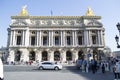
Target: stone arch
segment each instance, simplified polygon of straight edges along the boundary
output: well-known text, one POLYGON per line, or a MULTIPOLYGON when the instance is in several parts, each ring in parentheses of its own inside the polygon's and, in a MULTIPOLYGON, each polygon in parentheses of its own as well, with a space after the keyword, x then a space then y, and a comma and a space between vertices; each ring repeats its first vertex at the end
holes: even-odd
POLYGON ((54 54, 54 61, 60 61, 60 52, 59 51, 55 51, 54 54))
POLYGON ((78 59, 84 59, 84 53, 81 49, 78 53, 78 59))
POLYGON ((15 57, 14 61, 20 61, 21 57, 21 53, 22 55, 21 50, 20 52, 19 50, 15 52, 15 57))
POLYGON ((35 61, 35 56, 36 58, 35 51, 30 51, 29 56, 29 60, 35 61))
POLYGON ((43 51, 42 54, 42 61, 47 61, 48 59, 48 52, 47 51, 43 51))
POLYGON ((67 51, 66 54, 66 60, 68 61, 72 60, 72 55, 71 51, 67 51))

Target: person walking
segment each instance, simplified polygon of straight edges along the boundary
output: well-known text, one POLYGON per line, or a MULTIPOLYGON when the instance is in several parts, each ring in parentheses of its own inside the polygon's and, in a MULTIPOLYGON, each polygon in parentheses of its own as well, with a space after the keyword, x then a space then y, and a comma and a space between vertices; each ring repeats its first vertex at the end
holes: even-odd
POLYGON ((105 73, 105 63, 103 62, 101 67, 102 71, 102 73, 105 73))
POLYGON ((3 74, 3 64, 1 58, 0 59, 0 80, 3 80, 4 79, 3 74))
POLYGON ((91 66, 93 74, 95 74, 96 70, 95 60, 92 59, 91 62, 91 66))
POLYGON ((117 62, 115 66, 113 68, 114 76, 114 80, 120 80, 120 62, 117 62))

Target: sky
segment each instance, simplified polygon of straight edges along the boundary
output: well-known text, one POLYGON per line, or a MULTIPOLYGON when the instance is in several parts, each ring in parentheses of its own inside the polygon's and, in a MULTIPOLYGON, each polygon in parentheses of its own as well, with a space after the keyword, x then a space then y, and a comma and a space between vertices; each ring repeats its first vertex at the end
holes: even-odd
POLYGON ((8 29, 11 22, 11 16, 15 16, 18 15, 22 7, 22 6, 27 5, 27 10, 29 15, 32 16, 50 16, 51 14, 51 9, 53 13, 53 16, 61 16, 59 15, 68 16, 81 16, 85 15, 87 8, 90 7, 93 11, 93 12, 96 16, 100 16, 102 17, 101 21, 105 30, 105 45, 111 48, 112 51, 119 51, 120 49, 119 49, 115 46, 117 46, 115 39, 116 34, 117 35, 120 36, 118 30, 116 26, 117 23, 120 22, 120 0, 0 0, 0 47, 5 47, 7 46, 7 42, 8 34, 7 27, 8 29))

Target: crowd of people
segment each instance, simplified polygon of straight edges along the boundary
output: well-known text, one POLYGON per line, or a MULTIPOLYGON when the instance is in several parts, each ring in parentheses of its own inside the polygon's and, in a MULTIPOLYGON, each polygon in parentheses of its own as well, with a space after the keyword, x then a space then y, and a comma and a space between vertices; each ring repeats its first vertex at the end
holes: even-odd
POLYGON ((110 60, 103 60, 99 61, 92 59, 89 61, 81 59, 79 60, 77 60, 76 63, 78 65, 76 65, 78 69, 79 69, 83 72, 88 72, 86 73, 91 72, 94 74, 97 72, 98 72, 99 69, 99 72, 103 73, 103 74, 107 72, 113 72, 114 74, 114 80, 120 80, 120 60, 116 59, 110 60))
POLYGON ((112 68, 113 63, 110 61, 103 60, 99 61, 92 59, 90 61, 84 60, 80 59, 82 60, 77 60, 76 63, 77 68, 81 70, 83 72, 91 72, 91 70, 93 74, 97 72, 99 70, 101 70, 102 73, 104 73, 108 71, 111 71, 111 66, 112 68))

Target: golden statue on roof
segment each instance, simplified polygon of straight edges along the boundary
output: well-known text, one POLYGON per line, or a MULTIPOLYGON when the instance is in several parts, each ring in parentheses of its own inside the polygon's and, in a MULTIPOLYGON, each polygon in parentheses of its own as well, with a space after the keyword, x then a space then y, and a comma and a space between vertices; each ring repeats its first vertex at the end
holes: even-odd
POLYGON ((89 6, 86 13, 86 16, 94 16, 94 15, 92 10, 89 6))
POLYGON ((20 10, 19 16, 27 16, 28 14, 27 10, 26 9, 27 5, 25 5, 24 7, 23 5, 21 12, 20 10))

